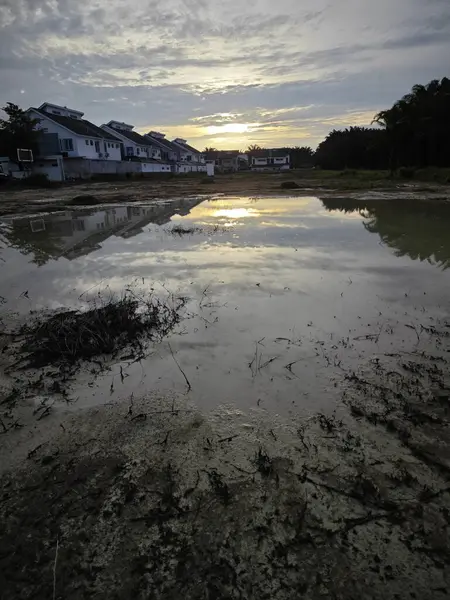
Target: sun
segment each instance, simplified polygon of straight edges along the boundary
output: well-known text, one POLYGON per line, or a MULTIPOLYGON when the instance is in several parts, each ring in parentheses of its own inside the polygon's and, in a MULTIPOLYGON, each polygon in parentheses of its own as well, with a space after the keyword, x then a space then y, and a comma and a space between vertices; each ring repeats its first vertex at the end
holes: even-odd
POLYGON ((246 133, 249 129, 249 124, 229 123, 224 125, 216 126, 211 126, 207 127, 207 131, 209 135, 212 135, 224 133, 246 133))

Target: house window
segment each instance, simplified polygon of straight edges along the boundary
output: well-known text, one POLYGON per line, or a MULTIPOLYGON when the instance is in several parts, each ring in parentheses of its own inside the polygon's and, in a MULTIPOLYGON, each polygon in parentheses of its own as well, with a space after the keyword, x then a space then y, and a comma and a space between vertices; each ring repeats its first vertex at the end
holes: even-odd
POLYGON ((89 146, 89 140, 85 140, 86 145, 89 146))
POLYGON ((90 145, 93 146, 93 140, 90 140, 90 145))
POLYGON ((136 151, 137 155, 140 155, 140 148, 138 147, 137 146, 136 151))
POLYGON ((120 148, 119 147, 119 144, 116 144, 116 149, 120 148))
POLYGON ((70 138, 66 138, 68 139, 62 139, 61 142, 61 150, 64 151, 73 151, 73 140, 70 138))
POLYGON ((95 151, 98 153, 100 153, 100 143, 99 141, 95 141, 95 151))
POLYGON ((59 111, 53 110, 52 113, 57 115, 61 115, 61 112, 59 111))

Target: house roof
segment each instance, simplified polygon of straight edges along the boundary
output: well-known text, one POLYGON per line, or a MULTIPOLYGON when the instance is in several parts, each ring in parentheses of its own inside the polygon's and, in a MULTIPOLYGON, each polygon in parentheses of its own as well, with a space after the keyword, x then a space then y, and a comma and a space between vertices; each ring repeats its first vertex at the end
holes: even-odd
POLYGON ((150 134, 146 134, 144 137, 151 141, 155 145, 162 148, 166 150, 169 150, 178 154, 179 154, 180 150, 179 145, 175 144, 164 138, 153 138, 155 137, 148 135, 150 134))
POLYGON ((266 149, 262 150, 256 150, 249 153, 252 157, 260 158, 275 157, 285 157, 289 155, 289 151, 285 149, 266 149))
POLYGON ((150 146, 152 145, 149 139, 136 132, 129 130, 121 129, 117 129, 108 124, 107 126, 111 129, 113 129, 117 134, 122 136, 128 139, 134 143, 141 146, 150 146))
POLYGON ((179 142, 176 142, 175 139, 172 143, 178 146, 182 149, 184 149, 197 154, 201 154, 203 153, 193 147, 184 142, 183 143, 179 142))
POLYGON ((31 109, 39 114, 43 117, 55 122, 63 126, 78 135, 95 138, 112 140, 119 143, 121 141, 113 135, 90 122, 84 119, 77 119, 45 112, 39 109, 32 107, 31 109))
POLYGON ((207 160, 227 159, 238 158, 239 154, 241 153, 237 150, 234 150, 230 151, 213 151, 204 153, 207 160))
POLYGON ((67 111, 73 114, 79 115, 77 116, 79 117, 83 117, 84 113, 83 112, 78 110, 72 109, 66 106, 62 106, 47 102, 44 102, 39 108, 39 110, 41 110, 45 112, 45 107, 49 107, 55 109, 57 109, 63 111, 67 111))

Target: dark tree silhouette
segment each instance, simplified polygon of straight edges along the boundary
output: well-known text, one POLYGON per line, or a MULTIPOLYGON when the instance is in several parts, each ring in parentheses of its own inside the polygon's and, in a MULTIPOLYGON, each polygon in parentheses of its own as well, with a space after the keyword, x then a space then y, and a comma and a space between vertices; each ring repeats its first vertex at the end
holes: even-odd
POLYGON ((343 131, 333 130, 318 147, 315 156, 316 165, 326 169, 363 168, 371 169, 390 168, 392 172, 400 167, 450 167, 450 79, 444 78, 440 80, 434 80, 425 85, 415 85, 409 93, 399 100, 391 107, 376 114, 373 121, 380 127, 372 128, 351 127, 343 131))
POLYGON ((295 147, 289 147, 283 148, 286 152, 290 154, 290 162, 292 168, 299 168, 310 167, 314 165, 314 152, 311 147, 301 147, 297 146, 295 147))
POLYGON ((9 102, 2 109, 6 114, 8 118, 7 120, 0 119, 0 154, 8 156, 13 161, 17 160, 17 148, 31 149, 35 152, 37 148, 37 142, 41 133, 35 129, 39 123, 39 119, 32 119, 17 105, 9 102))
POLYGON ((436 166, 443 167, 450 166, 450 150, 448 141, 450 134, 450 79, 444 78, 440 80, 434 80, 425 85, 415 85, 411 91, 389 109, 379 112, 373 120, 382 126, 387 135, 389 147, 391 168, 402 166, 415 166, 419 167, 436 166))
POLYGON ((378 169, 387 168, 388 162, 388 148, 386 134, 384 130, 373 128, 351 127, 342 131, 333 130, 317 148, 315 156, 315 164, 325 169, 343 169, 347 168, 356 169, 378 169))

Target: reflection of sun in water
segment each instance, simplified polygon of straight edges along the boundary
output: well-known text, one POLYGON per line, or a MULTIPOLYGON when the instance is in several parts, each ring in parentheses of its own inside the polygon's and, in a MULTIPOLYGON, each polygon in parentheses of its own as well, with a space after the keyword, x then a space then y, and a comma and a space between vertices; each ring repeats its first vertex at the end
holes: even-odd
POLYGON ((237 219, 242 218, 255 217, 259 216, 259 211, 252 208, 247 209, 245 208, 236 208, 234 209, 220 209, 214 212, 213 215, 215 217, 226 217, 230 219, 237 219))

